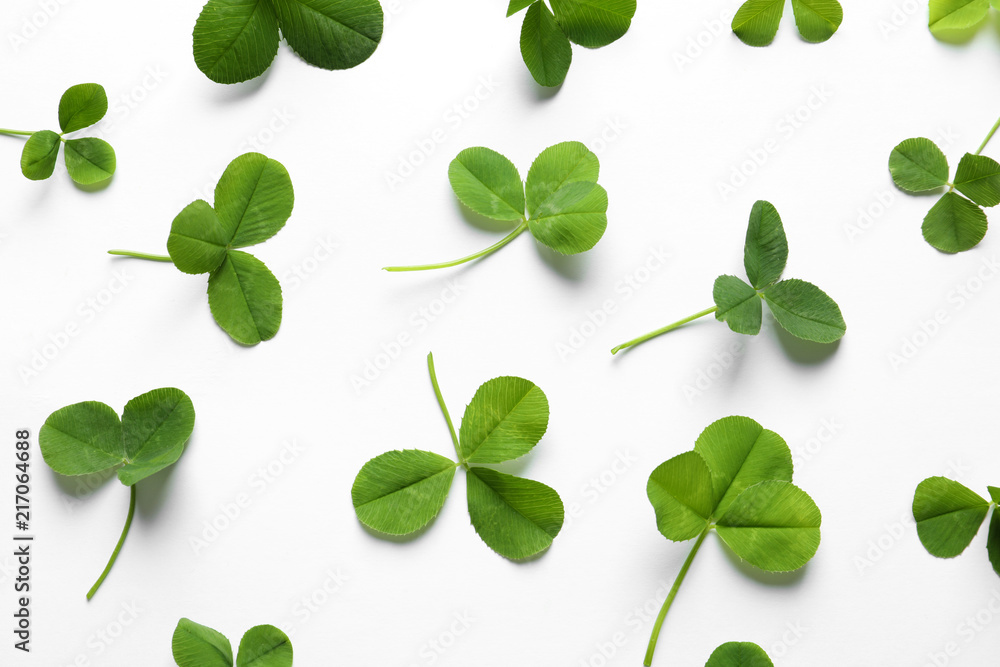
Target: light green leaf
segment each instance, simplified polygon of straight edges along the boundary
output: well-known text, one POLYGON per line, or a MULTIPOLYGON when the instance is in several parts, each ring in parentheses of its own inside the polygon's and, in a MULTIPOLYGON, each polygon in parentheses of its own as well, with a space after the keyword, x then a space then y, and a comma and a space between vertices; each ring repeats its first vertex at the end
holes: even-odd
POLYGON ((889 166, 892 178, 897 187, 907 192, 924 192, 945 186, 948 182, 949 168, 946 156, 934 142, 925 138, 911 138, 902 142, 894 148, 890 155, 889 166))
POLYGON ((717 533, 738 556, 761 569, 774 572, 792 571, 805 565, 815 554, 820 543, 821 512, 806 492, 786 481, 764 481, 748 488, 737 497, 717 522, 717 533))
POLYGON ((989 503, 977 494, 958 482, 942 477, 931 477, 920 483, 916 489, 912 509, 917 526, 918 538, 930 554, 942 558, 952 558, 962 553, 976 535, 990 507, 989 503))
POLYGON ((655 511, 658 529, 668 540, 683 541, 694 538, 704 531, 715 507, 711 473, 702 456, 696 452, 690 451, 671 458, 656 468, 651 474, 647 483, 647 495, 655 511))
POLYGON ((29 179, 37 181, 49 178, 53 173, 57 158, 61 140, 57 133, 48 130, 36 131, 29 137, 24 146, 21 157, 20 164, 23 175, 29 179))
POLYGON ((601 240, 607 226, 608 195, 602 186, 584 181, 576 181, 565 184, 539 205, 534 216, 528 221, 530 233, 540 242, 555 251, 567 255, 577 254, 591 249, 601 240))
POLYGON ((759 423, 746 417, 732 416, 718 420, 707 427, 699 436, 693 450, 702 456, 712 475, 713 499, 712 517, 717 518, 723 515, 736 498, 749 487, 764 481, 777 480, 791 482, 793 470, 791 453, 787 445, 779 435, 762 427, 759 423))
POLYGON ((726 322, 734 332, 749 335, 758 335, 762 322, 762 303, 757 291, 740 279, 734 276, 724 275, 716 279, 713 289, 713 298, 717 307, 716 316, 717 320, 726 322))
POLYGON ((196 65, 209 79, 218 83, 231 84, 246 81, 257 77, 264 73, 272 63, 278 49, 279 37, 277 18, 269 0, 208 0, 196 21, 193 34, 193 52, 196 65))
POLYGON ((228 241, 231 237, 223 228, 216 213, 210 205, 203 200, 197 200, 188 205, 177 215, 173 221, 167 243, 168 252, 175 266, 183 272, 190 274, 199 274, 211 272, 220 266, 226 257, 228 241))
POLYGON ((506 474, 487 468, 471 467, 467 476, 468 507, 472 524, 485 543, 500 555, 513 560, 529 558, 547 549, 561 529, 564 519, 564 507, 557 493, 551 488, 538 482, 506 474))
POLYGON ((741 41, 752 46, 767 46, 772 42, 777 33, 784 10, 785 0, 748 0, 738 10, 732 21, 732 30, 741 41))
POLYGON ((498 463, 518 458, 528 453, 539 441, 547 429, 549 410, 547 399, 542 390, 531 382, 518 377, 499 377, 491 380, 480 386, 464 413, 459 434, 461 455, 468 463, 498 463))
POLYGON ((114 174, 116 167, 116 156, 112 146, 100 138, 86 138, 67 140, 65 144, 65 161, 70 177, 76 182, 82 185, 92 185, 108 179, 114 174))
POLYGON ((510 0, 506 16, 509 17, 540 0, 510 0))
POLYGON ((172 651, 173 657, 178 667, 233 667, 233 655, 231 645, 228 639, 217 631, 184 618, 178 622, 172 638, 172 651))
POLYGON ((482 147, 464 149, 451 163, 449 169, 449 180, 456 195, 463 204, 476 213, 493 219, 513 221, 522 220, 525 214, 525 203, 524 186, 516 167, 511 161, 496 151, 482 147))
POLYGON ((789 279, 770 286, 763 293, 764 298, 778 323, 787 331, 798 338, 819 343, 831 343, 840 339, 846 333, 846 325, 839 307, 825 292, 808 282, 796 279, 789 279))
POLYGON ((976 26, 985 18, 989 10, 990 4, 989 0, 930 0, 929 9, 929 26, 932 32, 937 33, 946 31, 967 29, 976 26))
POLYGON ((533 216, 539 207, 547 201, 566 184, 579 181, 597 183, 600 169, 598 157, 582 143, 571 141, 557 144, 546 149, 535 159, 530 169, 526 180, 527 208, 529 215, 533 216))
POLYGON ((63 133, 70 133, 90 126, 100 121, 106 114, 108 110, 108 101, 105 90, 101 85, 93 83, 75 85, 66 90, 60 99, 58 115, 60 127, 63 133))
POLYGON ((410 534, 426 526, 440 511, 447 497, 455 472, 456 464, 448 458, 427 451, 408 450, 388 452, 368 461, 357 475, 351 491, 353 505, 360 521, 373 530, 392 535, 410 534))
POLYGON ((208 286, 209 305, 216 322, 236 341, 245 345, 252 345, 273 338, 280 326, 282 311, 282 300, 281 287, 278 281, 262 262, 251 255, 240 251, 229 251, 223 264, 210 274, 208 286))
POLYGON ((228 235, 229 244, 233 247, 240 248, 260 243, 274 236, 284 225, 291 214, 294 203, 293 187, 288 173, 282 164, 259 153, 248 153, 235 158, 227 167, 215 188, 215 209, 223 228, 228 235))
POLYGON ((237 667, 291 667, 293 663, 293 651, 291 643, 286 634, 276 627, 269 625, 260 625, 252 628, 246 632, 241 640, 238 651, 236 663, 237 667))
POLYGON ((588 48, 597 48, 605 46, 621 38, 628 30, 636 10, 636 0, 551 0, 553 11, 558 22, 567 37, 575 43, 588 48))
POLYGON ((705 667, 773 667, 773 663, 763 649, 754 643, 746 642, 729 642, 718 647, 711 655, 705 667))
POLYGON ((838 0, 792 0, 792 7, 798 29, 804 40, 814 43, 825 42, 836 33, 843 20, 843 10, 838 0))
POLYGON ((563 83, 570 67, 572 59, 572 49, 569 41, 544 2, 535 2, 529 9, 524 18, 520 38, 520 46, 523 59, 531 75, 540 86, 554 87, 563 83))
POLYGON ((945 253, 956 253, 966 251, 976 246, 986 234, 988 226, 986 214, 976 204, 953 192, 947 192, 930 210, 924 219, 922 227, 923 236, 930 245, 945 253))
POLYGON ((378 0, 270 0, 277 14, 281 32, 292 49, 308 63, 325 69, 334 70, 353 68, 368 59, 375 51, 382 37, 383 29, 383 12, 378 0))
POLYGON ((88 401, 67 406, 50 414, 39 432, 39 444, 45 462, 57 473, 72 476, 96 473, 123 463, 122 426, 117 413, 109 406, 100 402, 88 401))
POLYGON ((132 399, 125 406, 121 421, 124 454, 127 462, 117 473, 120 480, 125 486, 130 486, 173 464, 180 458, 193 431, 195 420, 195 412, 191 400, 184 392, 174 388, 160 388, 132 399))
POLYGON ((987 546, 988 556, 995 572, 1000 576, 1000 514, 994 509, 988 532, 987 546))
POLYGON ((956 189, 981 206, 992 207, 1000 204, 1000 164, 988 157, 966 153, 963 157, 958 167, 954 184, 956 189))
POLYGON ((767 201, 756 201, 750 215, 744 250, 744 265, 751 285, 756 289, 762 289, 775 282, 780 278, 787 262, 788 252, 787 240, 780 217, 775 207, 767 201))

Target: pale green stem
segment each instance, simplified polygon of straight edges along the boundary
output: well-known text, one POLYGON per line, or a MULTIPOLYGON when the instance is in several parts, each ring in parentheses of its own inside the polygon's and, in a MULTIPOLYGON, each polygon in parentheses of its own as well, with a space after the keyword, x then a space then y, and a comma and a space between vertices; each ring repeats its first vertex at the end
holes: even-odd
POLYGON ((1000 120, 999 118, 975 154, 978 155, 982 152, 993 137, 1000 127, 1000 120))
POLYGON ((667 614, 692 563, 700 547, 711 530, 711 526, 707 526, 698 538, 682 567, 665 601, 655 622, 644 660, 645 667, 650 667, 660 632, 667 614))
POLYGON ((475 260, 490 254, 502 248, 528 229, 528 222, 523 220, 513 232, 493 245, 479 252, 460 259, 442 263, 434 264, 410 266, 384 267, 384 270, 391 272, 401 272, 431 270, 435 269, 452 267, 475 260))
POLYGON ((112 255, 129 257, 153 261, 172 263, 173 261, 171 257, 164 255, 158 255, 115 249, 117 250, 109 250, 108 254, 112 255))
POLYGON ((700 312, 642 336, 617 346, 610 353, 615 354, 624 349, 632 347, 669 332, 690 322, 718 311, 718 306, 714 306, 700 312))
POLYGON ((92 599, 110 572, 122 548, 129 531, 134 516, 136 501, 136 486, 133 484, 130 488, 130 500, 128 513, 125 525, 120 538, 107 565, 97 581, 86 595, 88 600, 92 599))
POLYGON ((21 131, 6 129, 0 129, 0 134, 11 135, 26 136, 30 136, 36 133, 32 131, 21 131))
POLYGON ((429 353, 427 359, 429 372, 435 395, 448 426, 455 450, 461 465, 465 466, 467 464, 461 454, 459 442, 452 419, 443 398, 436 375, 433 359, 433 354, 429 353))

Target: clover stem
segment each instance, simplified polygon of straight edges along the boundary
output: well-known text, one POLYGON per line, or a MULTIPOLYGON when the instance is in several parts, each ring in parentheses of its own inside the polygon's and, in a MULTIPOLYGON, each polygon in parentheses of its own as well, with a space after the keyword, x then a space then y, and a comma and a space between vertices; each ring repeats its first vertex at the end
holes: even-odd
POLYGON ((174 263, 171 257, 164 255, 158 255, 115 249, 107 251, 109 255, 123 256, 147 260, 161 262, 174 263))
POLYGON ((510 234, 491 246, 481 251, 463 258, 444 263, 410 266, 384 267, 383 270, 391 272, 404 272, 429 270, 452 267, 475 260, 490 254, 502 248, 528 229, 528 221, 522 220, 516 229, 510 234))
POLYGON ((36 133, 32 131, 21 131, 6 129, 0 129, 0 134, 13 135, 26 136, 30 136, 36 133))
POLYGON ((999 118, 975 154, 978 155, 982 152, 993 137, 1000 127, 1000 120, 999 118))
POLYGON ((125 525, 120 538, 103 572, 87 594, 87 600, 91 600, 110 572, 121 550, 129 531, 134 516, 136 500, 136 486, 133 484, 130 488, 130 499, 129 508, 125 525))
POLYGON ((655 622, 644 660, 645 667, 650 667, 660 632, 667 614, 692 563, 702 544, 711 530, 711 526, 706 526, 705 530, 700 534, 691 551, 681 568, 655 622))
POLYGON ((713 313, 718 310, 718 306, 714 306, 700 312, 642 336, 617 346, 610 351, 613 355, 624 349, 629 348, 642 343, 680 327, 692 321, 713 313))
POLYGON ((466 466, 466 463, 460 452, 459 440, 456 434, 452 419, 443 398, 436 375, 433 359, 433 354, 429 353, 427 358, 430 377, 435 394, 441 410, 447 423, 456 453, 462 466, 466 466))

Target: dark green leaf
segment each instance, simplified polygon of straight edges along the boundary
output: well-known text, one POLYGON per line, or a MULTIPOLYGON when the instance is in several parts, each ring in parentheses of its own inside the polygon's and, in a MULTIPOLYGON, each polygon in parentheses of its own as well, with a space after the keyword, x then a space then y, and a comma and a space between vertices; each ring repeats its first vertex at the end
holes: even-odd
POLYGON ((127 463, 118 470, 118 477, 123 484, 130 486, 173 464, 180 458, 193 431, 195 420, 195 412, 190 398, 182 391, 172 388, 164 388, 151 391, 130 400, 125 406, 121 421, 123 449, 127 463))
POLYGON ((58 133, 46 130, 36 132, 29 137, 24 146, 21 157, 20 164, 23 175, 31 180, 43 180, 48 178, 52 175, 57 159, 61 140, 58 133))
POLYGON ((621 38, 628 30, 636 10, 636 0, 551 0, 553 11, 558 22, 566 36, 575 43, 588 48, 598 48, 609 44, 621 38))
POLYGON ((209 0, 198 17, 193 34, 193 49, 196 66, 210 79, 218 83, 231 84, 245 81, 258 77, 266 71, 275 57, 279 42, 278 22, 269 0, 209 0))
POLYGON ((755 289, 740 279, 734 276, 723 275, 716 279, 713 290, 713 298, 717 307, 716 318, 720 321, 725 321, 734 332, 749 335, 758 335, 762 322, 762 303, 760 297, 755 289))
POLYGON ((838 0, 792 0, 792 7, 798 29, 803 39, 809 42, 817 43, 826 41, 836 33, 843 20, 843 10, 838 0))
POLYGON ((846 326, 839 307, 825 292, 808 282, 796 279, 789 279, 770 286, 763 293, 764 298, 778 323, 787 331, 798 338, 819 343, 831 343, 840 339, 846 333, 846 326))
POLYGON ((960 162, 955 179, 955 188, 964 194, 970 199, 981 206, 992 207, 1000 204, 1000 164, 988 157, 966 153, 960 162))
POLYGON ((756 289, 761 290, 779 280, 787 262, 788 252, 787 240, 779 214, 773 205, 765 201, 757 201, 751 211, 744 249, 744 265, 751 285, 756 289))
POLYGON ((353 68, 368 59, 375 51, 382 37, 383 27, 383 12, 378 0, 270 0, 275 8, 282 34, 291 48, 307 62, 315 66, 331 70, 353 68))
POLYGON ((282 164, 259 153, 247 153, 236 158, 230 163, 217 184, 215 192, 215 208, 230 245, 237 248, 251 246, 271 238, 282 228, 291 214, 294 203, 293 187, 288 173, 282 164))
POLYGON ((504 557, 515 560, 529 558, 547 549, 561 529, 564 518, 564 508, 561 500, 555 491, 542 483, 509 475, 487 468, 471 467, 467 476, 468 507, 471 520, 478 534, 489 547, 504 557))
POLYGON ((241 640, 238 651, 236 663, 236 667, 291 667, 293 663, 293 651, 291 643, 286 634, 276 627, 269 625, 261 625, 252 628, 246 632, 241 640))
POLYGON ((39 444, 45 462, 57 473, 71 476, 91 474, 122 464, 124 460, 121 422, 116 412, 109 406, 100 402, 88 401, 67 406, 51 414, 39 431, 39 444))
POLYGON ((952 558, 962 553, 975 536, 985 518, 990 506, 988 502, 962 484, 943 477, 931 477, 920 483, 915 492, 912 509, 920 540, 929 553, 940 558, 952 558))
POLYGON ((208 286, 209 305, 216 322, 236 341, 245 345, 254 345, 275 336, 280 326, 282 311, 282 300, 281 287, 278 281, 262 262, 251 255, 240 251, 229 251, 223 264, 210 275, 208 286))
POLYGON ((498 463, 518 458, 528 453, 539 441, 547 429, 549 410, 548 402, 542 390, 529 381, 515 377, 500 377, 489 381, 480 386, 464 413, 459 434, 461 455, 468 463, 498 463))
POLYGON ((908 192, 924 192, 945 186, 948 182, 949 168, 946 156, 931 140, 924 138, 911 138, 902 142, 892 150, 889 160, 889 167, 892 178, 897 187, 908 192))
POLYGON ((539 85, 553 87, 563 83, 570 67, 572 59, 572 49, 568 39, 545 4, 539 1, 531 5, 523 21, 520 39, 520 46, 523 59, 530 73, 539 85))
POLYGON ((732 29, 739 39, 750 46, 767 46, 772 42, 777 33, 784 10, 785 0, 748 0, 738 10, 732 21, 732 29))
POLYGON ((547 201, 566 184, 579 181, 597 183, 600 169, 598 157, 582 143, 570 141, 557 144, 546 149, 535 159, 528 173, 526 181, 527 208, 529 215, 533 216, 539 207, 547 201))
POLYGON ((524 185, 514 164, 500 153, 484 147, 476 147, 463 150, 451 163, 449 169, 449 180, 456 195, 463 204, 478 214, 497 220, 514 221, 523 219, 525 214, 525 204, 524 185))
POLYGON ((511 16, 540 0, 510 0, 507 12, 507 17, 511 16))
POLYGON ((953 192, 947 192, 931 209, 924 219, 922 227, 923 236, 928 243, 942 252, 955 253, 966 251, 976 246, 986 234, 988 226, 986 214, 976 204, 953 192))
POLYGON ((746 642, 729 642, 718 647, 711 655, 705 667, 773 667, 773 663, 763 649, 754 643, 746 642))
POLYGON ((172 651, 173 657, 178 667, 233 667, 233 655, 231 645, 228 639, 216 631, 182 617, 177 625, 172 638, 172 651))
POLYGON ((995 508, 992 516, 988 533, 987 548, 989 558, 995 572, 1000 576, 1000 516, 995 508))
POLYGON ((227 247, 230 237, 223 228, 216 213, 208 203, 203 200, 197 200, 186 207, 176 216, 172 224, 167 243, 168 252, 176 267, 183 272, 191 274, 199 274, 211 272, 220 266, 226 257, 227 247))
POLYGON ((74 85, 66 90, 60 99, 58 116, 61 129, 63 133, 70 133, 90 126, 100 121, 106 114, 108 110, 108 101, 105 90, 101 85, 92 83, 74 85))

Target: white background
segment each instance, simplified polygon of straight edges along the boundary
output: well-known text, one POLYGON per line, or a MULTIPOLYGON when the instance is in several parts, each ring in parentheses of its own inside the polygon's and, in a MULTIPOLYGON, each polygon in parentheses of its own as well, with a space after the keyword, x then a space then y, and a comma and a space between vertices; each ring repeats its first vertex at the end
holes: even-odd
POLYGON ((893 188, 885 164, 892 146, 906 137, 946 135, 951 164, 977 147, 1000 111, 1000 36, 991 24, 965 46, 938 43, 926 28, 926 2, 848 1, 843 29, 825 45, 808 45, 798 38, 789 9, 773 46, 755 50, 710 25, 738 2, 642 2, 629 34, 597 52, 576 47, 567 83, 554 94, 533 84, 517 50, 521 17, 505 19, 506 1, 400 0, 388 10, 384 41, 370 61, 346 73, 312 69, 283 46, 263 79, 230 88, 212 83, 193 66, 190 35, 201 0, 161 3, 6 0, 0 25, 0 127, 55 128, 58 96, 75 82, 100 81, 113 101, 101 130, 118 152, 118 172, 108 189, 83 193, 61 171, 48 181, 31 183, 19 174, 20 138, 0 137, 0 291, 4 304, 0 473, 4 543, 13 531, 14 430, 36 432, 51 411, 81 400, 101 400, 115 407, 156 386, 179 386, 192 397, 197 411, 196 431, 178 465, 139 485, 137 519, 116 567, 92 603, 84 599, 120 533, 129 493, 113 479, 92 493, 51 473, 34 448, 33 648, 29 658, 11 649, 12 559, 0 556, 2 665, 171 666, 170 636, 183 615, 238 638, 253 624, 275 623, 293 635, 297 665, 465 666, 639 665, 652 626, 635 608, 655 609, 691 546, 662 539, 645 495, 646 477, 659 462, 689 449, 704 426, 728 414, 747 414, 783 436, 796 454, 796 481, 824 510, 823 543, 813 562, 794 576, 769 576, 738 564, 715 536, 705 543, 664 628, 655 665, 700 665, 725 640, 755 640, 781 665, 923 665, 954 641, 950 666, 995 664, 1000 624, 963 625, 1000 593, 985 552, 985 528, 961 558, 939 561, 922 550, 909 516, 913 490, 925 476, 949 474, 981 493, 999 481, 996 426, 997 324, 996 230, 971 252, 946 257, 923 242, 919 224, 934 198, 905 196, 893 188), (543 558, 516 565, 491 552, 469 526, 461 474, 440 517, 424 535, 403 544, 377 539, 357 523, 348 491, 363 462, 389 449, 418 447, 450 455, 451 444, 427 378, 425 355, 433 350, 444 395, 457 419, 481 381, 514 374, 536 381, 551 401, 550 429, 535 452, 510 468, 554 487, 577 512, 543 558), (163 253, 171 219, 191 200, 208 195, 228 161, 250 148, 249 137, 289 169, 297 192, 294 214, 283 232, 254 251, 284 283, 286 314, 277 338, 250 349, 239 348, 212 322, 202 277, 185 276, 168 265, 110 258, 110 247, 163 253), (462 268, 422 274, 385 274, 383 265, 448 260, 487 247, 506 232, 465 218, 447 183, 447 164, 463 147, 487 145, 509 156, 524 174, 542 148, 572 138, 597 149, 611 203, 607 236, 584 257, 558 258, 525 235, 491 258, 462 268), (711 283, 720 273, 741 273, 746 218, 755 199, 770 199, 783 215, 791 252, 786 275, 815 282, 840 302, 850 330, 834 351, 803 346, 777 331, 769 316, 758 338, 741 337, 710 318, 612 359, 611 346, 711 305, 711 283), (446 137, 394 190, 385 178, 439 127, 446 137), (771 138, 778 149, 726 198, 718 188, 771 138), (243 493, 251 502, 198 554, 191 543, 243 493), (568 354, 559 350, 609 299, 615 310, 568 354), (453 282, 461 295, 431 322, 421 316, 453 282), (88 305, 124 270, 128 283, 92 316, 88 305), (385 369, 359 391, 350 380, 378 360, 385 369), (387 366, 378 355, 402 333, 412 338, 387 366), (70 325, 79 332, 55 353, 46 346, 70 325), (890 361, 914 337, 920 348, 901 366, 890 361), (43 350, 53 357, 31 378, 22 373, 43 350), (699 38, 704 46, 688 63, 677 60, 699 38), (943 320, 932 337, 920 335, 922 321, 943 320), (477 107, 457 123, 453 106, 477 107), (875 213, 862 230, 859 211, 875 213))

